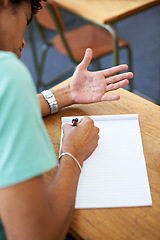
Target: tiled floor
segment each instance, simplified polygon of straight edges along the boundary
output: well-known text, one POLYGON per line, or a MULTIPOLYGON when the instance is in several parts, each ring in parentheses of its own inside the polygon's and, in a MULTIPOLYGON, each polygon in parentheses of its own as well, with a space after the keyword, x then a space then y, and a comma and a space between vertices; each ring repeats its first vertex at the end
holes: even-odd
MULTIPOLYGON (((123 20, 119 21, 115 26, 117 30, 119 35, 125 39, 130 42, 133 54, 133 61, 134 83, 134 92, 156 103, 160 102, 160 5, 159 5, 152 8, 123 20)), ((53 48, 49 50, 47 55, 47 59, 45 64, 43 76, 44 82, 47 78, 47 80, 59 72, 71 65, 71 63, 67 57, 63 57, 53 48)), ((34 81, 36 81, 36 74, 32 58, 30 45, 27 30, 25 36, 27 45, 23 52, 22 61, 26 64, 30 71, 33 77, 34 81)), ((113 65, 113 58, 112 54, 105 57, 101 60, 101 64, 102 68, 106 68, 113 65)), ((75 20, 75 17, 69 13, 62 11, 64 17, 68 27, 72 26, 75 20)), ((36 40, 37 50, 38 55, 41 53, 42 42, 36 30, 35 29, 34 34, 36 40)), ((120 63, 127 63, 127 58, 125 50, 120 50, 120 63)), ((47 36, 50 38, 56 33, 50 31, 46 31, 47 36)))

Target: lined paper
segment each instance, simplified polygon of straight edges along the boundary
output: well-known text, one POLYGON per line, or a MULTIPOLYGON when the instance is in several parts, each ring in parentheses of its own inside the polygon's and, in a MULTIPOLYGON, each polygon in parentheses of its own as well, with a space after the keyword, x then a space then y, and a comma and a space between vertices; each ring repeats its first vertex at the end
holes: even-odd
MULTIPOLYGON (((99 136, 100 136, 98 147, 86 161, 84 161, 82 172, 79 180, 76 198, 75 208, 79 209, 84 208, 103 208, 124 207, 147 206, 151 206, 152 202, 144 155, 138 118, 137 114, 126 114, 121 115, 112 115, 88 116, 93 119, 95 124, 100 130, 99 136)), ((71 123, 73 117, 62 117, 62 125, 65 123, 71 123)), ((80 120, 83 116, 75 116, 80 120)))

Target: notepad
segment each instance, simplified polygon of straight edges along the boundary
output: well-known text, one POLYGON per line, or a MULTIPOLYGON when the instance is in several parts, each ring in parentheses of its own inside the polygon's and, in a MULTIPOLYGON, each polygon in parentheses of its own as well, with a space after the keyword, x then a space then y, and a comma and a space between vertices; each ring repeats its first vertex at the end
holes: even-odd
MULTIPOLYGON (((112 115, 88 116, 94 120, 94 124, 100 129, 99 137, 100 136, 98 147, 96 149, 88 159, 84 161, 82 172, 79 181, 77 191, 75 207, 76 209, 89 208, 103 208, 126 207, 151 206, 152 202, 148 178, 142 143, 138 118, 137 114, 125 114, 121 115, 112 115)), ((71 123, 73 117, 62 117, 62 125, 65 123, 71 123)), ((75 116, 80 120, 83 116, 75 116)), ((63 131, 61 135, 62 138, 63 131)))

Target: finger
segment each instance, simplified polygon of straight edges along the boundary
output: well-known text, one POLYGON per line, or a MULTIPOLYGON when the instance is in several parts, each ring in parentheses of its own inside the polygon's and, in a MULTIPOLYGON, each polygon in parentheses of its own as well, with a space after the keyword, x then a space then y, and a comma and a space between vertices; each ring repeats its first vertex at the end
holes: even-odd
POLYGON ((81 122, 78 123, 82 125, 80 126, 83 126, 84 128, 84 126, 88 128, 92 127, 93 131, 91 132, 94 134, 98 134, 100 130, 99 129, 97 126, 94 126, 94 122, 93 119, 92 119, 89 117, 86 116, 81 119, 81 122))
POLYGON ((89 65, 92 59, 92 50, 89 48, 87 48, 85 52, 84 58, 83 59, 81 63, 80 63, 78 67, 82 69, 87 69, 87 68, 89 65))
POLYGON ((106 80, 107 85, 111 83, 115 83, 121 81, 125 79, 129 79, 133 78, 133 73, 131 72, 128 72, 120 74, 110 77, 109 76, 106 80))
POLYGON ((87 124, 92 127, 93 127, 93 133, 98 134, 100 130, 99 129, 98 127, 94 125, 94 123, 93 119, 92 119, 89 117, 86 116, 82 118, 83 122, 83 126, 84 124, 86 127, 87 124))
POLYGON ((66 130, 71 127, 71 124, 63 124, 63 128, 62 126, 63 130, 64 133, 65 131, 66 130))
POLYGON ((100 138, 98 134, 94 136, 95 137, 90 140, 90 145, 93 149, 92 153, 94 151, 98 145, 99 138, 100 138))
POLYGON ((101 101, 116 101, 120 99, 120 96, 118 95, 108 95, 106 94, 102 96, 101 101))
POLYGON ((110 85, 106 86, 106 92, 116 90, 123 87, 127 86, 129 83, 128 79, 125 79, 121 81, 113 84, 108 84, 110 85))
POLYGON ((119 72, 126 71, 128 68, 127 64, 124 64, 120 65, 107 69, 100 71, 103 73, 105 77, 111 76, 118 73, 119 72))
POLYGON ((86 116, 84 116, 79 122, 79 124, 84 125, 89 124, 93 124, 94 122, 90 117, 86 116))

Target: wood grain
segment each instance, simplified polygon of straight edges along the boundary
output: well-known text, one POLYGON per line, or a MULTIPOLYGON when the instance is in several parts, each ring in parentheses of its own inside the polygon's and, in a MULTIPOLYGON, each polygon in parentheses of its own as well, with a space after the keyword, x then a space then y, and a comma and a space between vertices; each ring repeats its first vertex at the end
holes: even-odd
POLYGON ((160 3, 160 1, 158 0, 81 0, 77 1, 73 0, 54 0, 58 5, 72 12, 92 21, 94 21, 101 24, 107 23, 111 23, 119 20, 123 18, 139 12, 146 9, 156 5, 160 3))
MULTIPOLYGON (((62 116, 77 115, 89 115, 122 114, 133 114, 137 113, 139 116, 140 129, 141 133, 144 152, 152 197, 153 202, 153 206, 149 207, 118 208, 79 210, 75 210, 70 228, 70 232, 78 239, 95 240, 99 239, 110 240, 156 240, 160 239, 160 107, 134 94, 122 89, 115 92, 120 94, 121 98, 118 102, 105 102, 87 105, 76 105, 68 107, 51 116, 45 117, 44 120, 46 127, 57 156, 58 156, 60 139, 61 119, 62 116)), ((53 171, 45 174, 45 179, 47 183, 49 183, 54 173, 53 171)), ((67 83, 65 81, 62 85, 67 83)))

